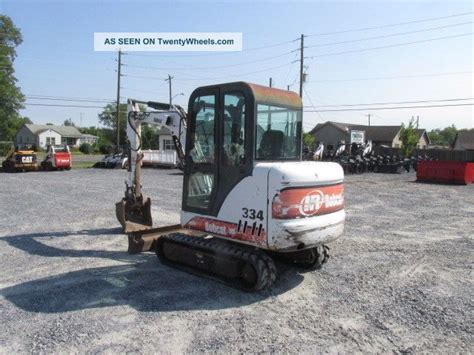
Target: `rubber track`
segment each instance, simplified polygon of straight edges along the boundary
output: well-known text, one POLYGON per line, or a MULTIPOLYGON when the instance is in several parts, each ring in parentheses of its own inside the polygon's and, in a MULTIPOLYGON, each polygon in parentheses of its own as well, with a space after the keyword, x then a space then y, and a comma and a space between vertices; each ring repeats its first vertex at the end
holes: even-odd
POLYGON ((328 260, 330 256, 329 251, 329 247, 326 245, 322 245, 309 249, 295 252, 285 253, 277 252, 273 254, 275 258, 285 263, 309 270, 316 270, 321 268, 328 260), (307 253, 313 253, 313 260, 310 261, 306 259, 307 257, 307 253))
POLYGON ((311 265, 306 265, 306 268, 313 269, 311 270, 319 269, 327 262, 330 256, 329 251, 329 247, 326 245, 321 245, 313 249, 317 254, 315 262, 311 265))
POLYGON ((276 279, 277 270, 272 258, 260 250, 235 243, 225 241, 215 238, 206 239, 199 237, 194 237, 178 233, 168 235, 158 238, 156 253, 162 263, 196 274, 216 279, 229 285, 247 291, 257 291, 270 288, 276 279), (252 285, 245 285, 241 279, 229 279, 219 274, 218 270, 213 270, 210 274, 187 265, 168 260, 162 251, 163 244, 169 242, 188 247, 194 250, 205 251, 211 254, 218 254, 220 257, 236 259, 243 263, 248 263, 253 267, 257 274, 257 281, 252 285))

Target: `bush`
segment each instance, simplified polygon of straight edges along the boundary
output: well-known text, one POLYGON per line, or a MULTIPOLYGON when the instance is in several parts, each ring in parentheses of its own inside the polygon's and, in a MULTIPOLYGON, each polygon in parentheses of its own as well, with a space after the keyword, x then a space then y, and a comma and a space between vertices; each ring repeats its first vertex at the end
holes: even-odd
POLYGON ((12 148, 13 144, 12 142, 0 142, 0 156, 6 156, 12 148))
POLYGON ((94 150, 95 152, 99 152, 102 154, 107 155, 114 151, 114 147, 109 144, 105 143, 99 143, 95 145, 94 150))
POLYGON ((79 148, 80 152, 82 152, 84 154, 91 154, 93 151, 92 146, 88 143, 82 143, 79 148))

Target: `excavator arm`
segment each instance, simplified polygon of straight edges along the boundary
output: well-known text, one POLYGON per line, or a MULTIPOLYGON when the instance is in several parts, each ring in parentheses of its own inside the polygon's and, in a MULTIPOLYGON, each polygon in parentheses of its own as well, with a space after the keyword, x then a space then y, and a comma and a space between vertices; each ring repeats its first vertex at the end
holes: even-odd
POLYGON ((141 125, 144 123, 162 128, 165 127, 170 131, 177 153, 182 165, 184 164, 184 151, 183 146, 185 142, 186 128, 186 112, 179 106, 177 106, 154 102, 147 102, 129 99, 127 109, 127 135, 130 150, 128 176, 126 183, 125 195, 120 202, 116 203, 116 212, 117 218, 121 224, 125 233, 129 233, 152 228, 151 205, 151 200, 143 195, 141 189, 141 160, 143 159, 142 148, 141 125), (146 105, 154 111, 140 111, 140 105, 146 105))

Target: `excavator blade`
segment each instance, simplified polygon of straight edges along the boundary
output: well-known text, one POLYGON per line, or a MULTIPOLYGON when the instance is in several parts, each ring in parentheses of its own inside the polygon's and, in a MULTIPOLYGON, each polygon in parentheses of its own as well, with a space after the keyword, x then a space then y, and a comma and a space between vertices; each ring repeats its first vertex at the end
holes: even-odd
POLYGON ((146 230, 152 228, 151 203, 150 198, 146 198, 144 203, 140 203, 136 202, 134 204, 130 204, 124 197, 120 202, 116 203, 116 215, 118 220, 122 226, 123 231, 127 234, 129 233, 146 230))

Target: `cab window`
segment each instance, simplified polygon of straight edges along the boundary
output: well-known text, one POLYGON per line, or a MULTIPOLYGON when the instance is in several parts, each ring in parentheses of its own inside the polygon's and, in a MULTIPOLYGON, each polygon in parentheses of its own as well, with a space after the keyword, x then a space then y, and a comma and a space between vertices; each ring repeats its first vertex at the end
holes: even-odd
POLYGON ((299 110, 271 105, 257 104, 257 117, 255 137, 255 154, 256 160, 299 160, 301 155, 301 140, 302 126, 301 122, 302 116, 301 111, 299 110))
POLYGON ((224 94, 224 125, 223 150, 223 164, 229 166, 240 166, 245 164, 245 119, 246 115, 245 98, 243 94, 238 93, 234 94, 224 94))

